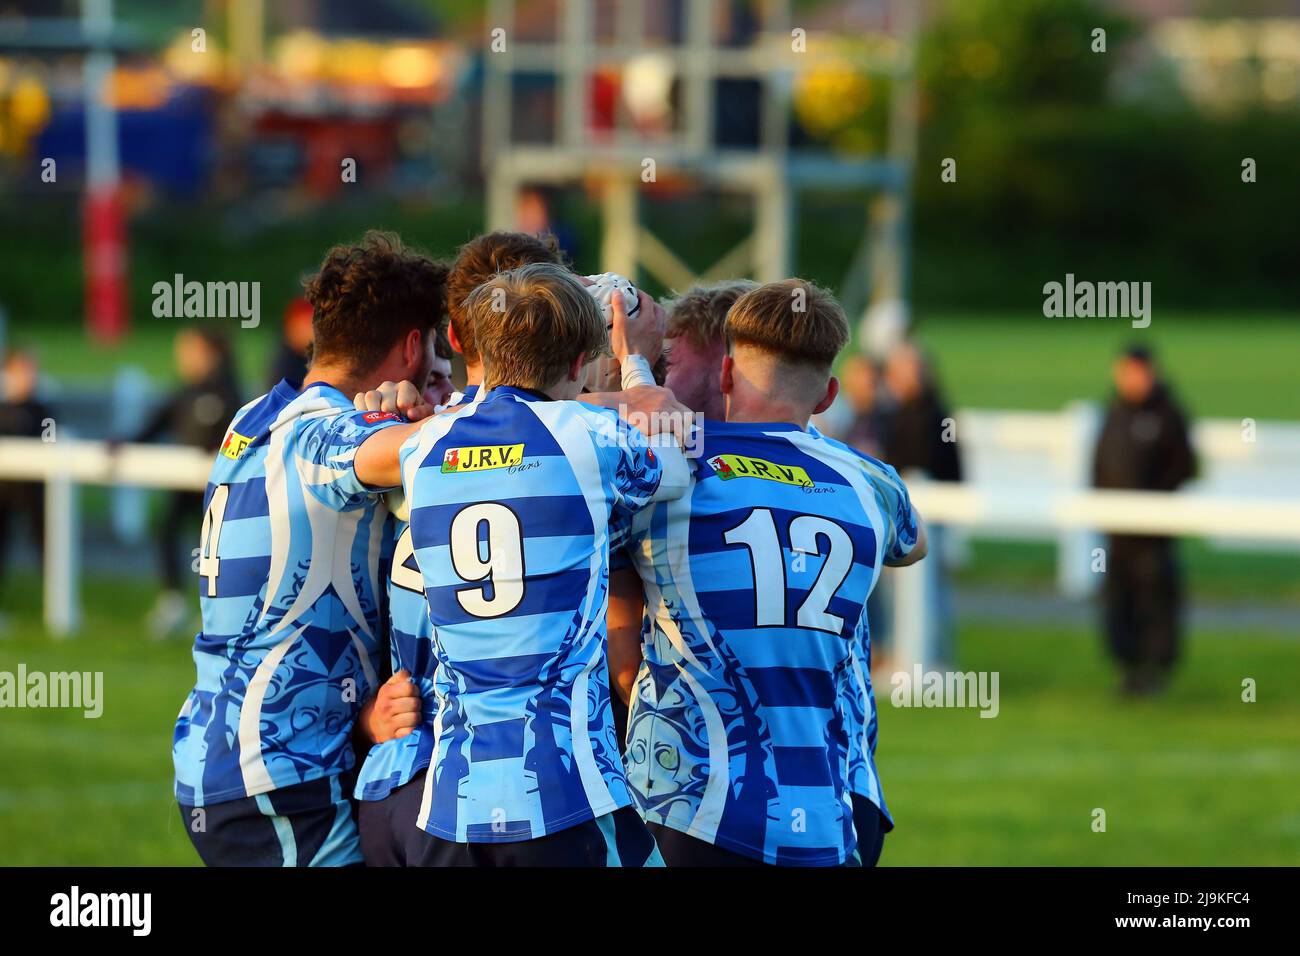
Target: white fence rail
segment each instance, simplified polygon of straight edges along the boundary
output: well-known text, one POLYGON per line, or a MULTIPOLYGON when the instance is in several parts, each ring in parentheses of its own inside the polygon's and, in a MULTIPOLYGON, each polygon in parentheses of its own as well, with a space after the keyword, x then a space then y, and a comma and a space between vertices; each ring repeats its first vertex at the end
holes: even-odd
MULTIPOLYGON (((1201 459, 1201 475, 1187 490, 1176 494, 1088 490, 1087 467, 1097 414, 1086 406, 1074 406, 1062 413, 966 411, 958 414, 958 438, 964 449, 967 482, 959 484, 909 481, 914 500, 927 522, 999 535, 1057 536, 1061 543, 1062 584, 1077 594, 1098 577, 1088 569, 1097 532, 1200 536, 1266 546, 1300 546, 1300 425, 1259 422, 1252 443, 1240 423, 1205 421, 1196 426, 1193 437, 1201 459)), ((0 439, 0 479, 46 482, 45 622, 53 635, 71 634, 80 624, 78 484, 203 490, 212 456, 190 448, 126 445, 113 450, 105 443, 63 439, 49 444, 38 439, 0 439)), ((933 660, 930 619, 940 571, 935 560, 896 575, 895 644, 901 668, 933 660)))
POLYGON ((42 481, 46 484, 45 504, 44 611, 47 630, 59 637, 75 632, 80 627, 80 514, 77 491, 78 485, 91 484, 176 490, 204 490, 213 455, 185 446, 121 445, 115 449, 107 443, 63 438, 50 443, 39 439, 0 438, 0 480, 42 481))
MULTIPOLYGON (((1070 404, 1061 412, 1028 412, 964 410, 955 415, 967 483, 979 488, 1000 488, 1006 501, 1027 497, 1041 498, 1065 491, 1086 491, 1090 483, 1091 456, 1102 414, 1096 406, 1083 402, 1070 404)), ((1220 498, 1300 498, 1300 423, 1245 420, 1199 420, 1192 425, 1192 439, 1199 458, 1199 474, 1183 491, 1220 498)), ((1099 540, 1090 526, 1064 523, 1057 530, 1017 522, 1013 513, 1000 526, 984 528, 1001 536, 1057 539, 1058 583, 1061 592, 1076 598, 1091 593, 1099 579, 1089 571, 1088 556, 1099 540)), ((1239 533, 1239 528, 1223 527, 1193 532, 1209 536, 1216 547, 1253 548, 1277 545, 1278 541, 1239 533)), ((1298 546, 1283 538, 1286 549, 1298 546)))

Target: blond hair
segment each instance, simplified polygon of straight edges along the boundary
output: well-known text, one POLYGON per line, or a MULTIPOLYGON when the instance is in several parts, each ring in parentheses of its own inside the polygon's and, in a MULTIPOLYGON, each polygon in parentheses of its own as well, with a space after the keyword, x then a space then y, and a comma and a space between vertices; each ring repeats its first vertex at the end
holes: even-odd
POLYGON ((603 315, 584 285, 568 269, 552 263, 533 263, 499 274, 478 287, 466 300, 464 310, 473 327, 475 340, 485 367, 484 385, 545 389, 561 381, 579 354, 590 362, 606 353, 609 344, 603 315))
POLYGON ((848 323, 842 308, 829 292, 808 281, 795 278, 764 284, 742 295, 727 313, 725 329, 729 346, 740 345, 756 348, 785 363, 828 369, 849 338, 848 323))
POLYGON ((727 312, 742 295, 759 287, 758 283, 748 279, 731 279, 711 285, 696 285, 667 304, 668 317, 666 338, 683 337, 697 346, 705 347, 723 338, 727 312))

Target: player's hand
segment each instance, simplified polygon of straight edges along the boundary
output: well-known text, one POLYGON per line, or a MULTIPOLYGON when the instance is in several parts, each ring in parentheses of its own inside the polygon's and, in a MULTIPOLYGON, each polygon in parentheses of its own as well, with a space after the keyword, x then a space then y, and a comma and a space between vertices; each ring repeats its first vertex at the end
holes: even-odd
POLYGON ((367 716, 367 731, 376 744, 406 736, 419 724, 421 717, 421 696, 408 671, 400 670, 380 687, 367 716))
POLYGON ((404 381, 398 383, 386 381, 375 389, 356 394, 354 398, 354 406, 357 410, 370 411, 379 411, 402 414, 408 421, 416 422, 433 415, 434 407, 424 397, 423 393, 412 382, 404 381))
POLYGON ((680 444, 684 444, 694 421, 694 413, 686 406, 678 402, 670 389, 658 386, 639 386, 619 393, 619 411, 626 421, 648 436, 671 432, 680 444))
POLYGON ((641 354, 652 367, 657 362, 663 350, 663 341, 667 323, 667 314, 649 294, 638 290, 640 309, 638 320, 633 323, 628 323, 622 295, 611 296, 612 325, 609 334, 611 351, 621 364, 629 354, 641 354))

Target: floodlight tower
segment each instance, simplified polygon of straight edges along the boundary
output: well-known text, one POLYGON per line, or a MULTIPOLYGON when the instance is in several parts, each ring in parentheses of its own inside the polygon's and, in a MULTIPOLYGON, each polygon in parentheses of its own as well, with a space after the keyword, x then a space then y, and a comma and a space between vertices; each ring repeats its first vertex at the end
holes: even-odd
POLYGON ((642 269, 672 288, 744 273, 766 281, 790 275, 799 193, 809 188, 846 192, 875 191, 879 196, 864 218, 867 224, 849 279, 863 300, 845 305, 856 312, 878 295, 902 296, 911 171, 915 152, 915 0, 886 0, 897 35, 891 54, 854 64, 869 73, 893 78, 887 148, 872 157, 844 159, 819 150, 793 148, 790 142, 792 95, 797 77, 818 66, 818 39, 797 42, 802 32, 792 19, 789 0, 770 0, 759 5, 762 19, 748 46, 721 43, 715 24, 724 0, 681 0, 682 19, 679 40, 649 34, 647 0, 556 0, 556 35, 536 43, 518 38, 515 0, 490 0, 487 29, 491 38, 484 54, 483 149, 488 195, 488 227, 511 228, 518 194, 525 185, 563 186, 581 183, 597 188, 603 219, 602 267, 635 278, 642 269), (688 178, 706 190, 749 194, 753 206, 752 230, 748 236, 702 273, 693 270, 640 222, 640 197, 648 171, 657 178, 688 178), (648 133, 618 112, 613 128, 594 129, 591 106, 594 77, 616 72, 629 85, 628 65, 650 57, 670 73, 679 90, 679 114, 672 126, 648 133), (757 148, 719 147, 715 130, 715 97, 719 80, 751 80, 761 92, 757 148), (554 136, 547 142, 518 142, 513 131, 517 81, 541 75, 554 78, 556 111, 554 136), (595 26, 601 13, 614 27, 597 38, 595 26))

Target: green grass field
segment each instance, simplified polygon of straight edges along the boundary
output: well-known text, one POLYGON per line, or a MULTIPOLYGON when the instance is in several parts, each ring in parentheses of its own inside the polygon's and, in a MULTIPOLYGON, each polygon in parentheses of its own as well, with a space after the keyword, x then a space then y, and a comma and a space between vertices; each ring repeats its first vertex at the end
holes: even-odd
POLYGON ((1120 348, 1135 341, 1152 347, 1183 404, 1193 417, 1300 419, 1300 391, 1294 387, 1293 363, 1300 347, 1295 315, 1158 312, 1147 330, 1132 329, 1126 321, 1101 319, 1045 319, 1041 315, 1023 316, 939 314, 917 316, 916 336, 935 357, 946 395, 954 407, 1058 410, 1072 400, 1104 401, 1109 393, 1110 367, 1120 348))
MULTIPOLYGON (((1039 864, 1239 865, 1300 863, 1300 812, 1295 801, 1296 768, 1300 766, 1300 660, 1295 641, 1271 634, 1194 633, 1178 680, 1162 700, 1120 701, 1094 635, 1081 630, 1043 630, 1005 623, 966 624, 960 631, 960 668, 996 671, 1000 674, 1000 715, 986 720, 973 710, 901 710, 891 706, 888 680, 880 680, 880 770, 899 827, 886 843, 884 864, 997 865, 1039 864), (1241 681, 1250 676, 1258 682, 1258 703, 1241 702, 1241 681), (1107 811, 1106 833, 1091 830, 1095 808, 1107 811)), ((56 643, 40 631, 37 581, 12 580, 0 600, 11 618, 11 637, 0 642, 0 669, 104 671, 105 713, 95 721, 64 710, 2 710, 0 720, 0 864, 129 865, 196 863, 170 796, 170 737, 173 720, 193 677, 186 643, 151 644, 139 624, 153 593, 137 581, 100 579, 86 583, 86 626, 76 639, 56 643)))
MULTIPOLYGON (((1188 593, 1196 600, 1276 605, 1282 602, 1294 606, 1296 623, 1300 628, 1300 552, 1279 550, 1247 551, 1216 548, 1204 540, 1194 539, 1180 541, 1179 550, 1188 593)), ((1056 545, 1051 542, 973 538, 966 564, 954 571, 958 584, 971 588, 992 588, 1010 591, 1050 592, 1056 588, 1056 545)))

